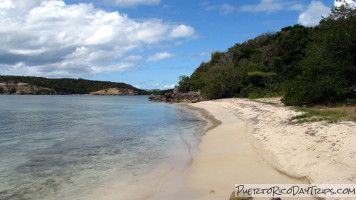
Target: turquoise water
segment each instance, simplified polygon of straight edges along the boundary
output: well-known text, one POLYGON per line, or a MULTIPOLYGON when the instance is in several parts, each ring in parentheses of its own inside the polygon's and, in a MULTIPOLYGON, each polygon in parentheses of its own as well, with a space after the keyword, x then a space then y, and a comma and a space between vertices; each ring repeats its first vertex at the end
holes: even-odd
POLYGON ((84 195, 89 191, 113 177, 127 181, 127 177, 133 177, 147 173, 161 163, 173 158, 177 148, 185 148, 186 139, 197 140, 197 133, 206 123, 199 118, 198 113, 191 111, 181 106, 163 103, 153 103, 148 101, 146 96, 10 96, 0 95, 0 199, 39 199, 75 199, 84 195))

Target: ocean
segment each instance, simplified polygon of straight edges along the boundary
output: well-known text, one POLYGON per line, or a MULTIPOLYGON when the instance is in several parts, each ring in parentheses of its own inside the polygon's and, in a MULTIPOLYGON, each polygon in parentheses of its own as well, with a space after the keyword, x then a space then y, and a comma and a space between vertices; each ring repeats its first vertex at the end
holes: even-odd
MULTIPOLYGON (((180 105, 163 103, 155 103, 148 101, 147 96, 104 96, 74 95, 62 96, 58 95, 48 96, 36 96, 0 95, 0 200, 12 199, 17 200, 52 200, 56 199, 67 200, 80 199, 85 196, 90 196, 91 192, 108 182, 123 186, 133 180, 139 181, 163 164, 169 165, 173 160, 188 162, 192 154, 191 149, 198 144, 206 123, 197 112, 180 105)), ((157 170, 161 173, 165 171, 157 170)))

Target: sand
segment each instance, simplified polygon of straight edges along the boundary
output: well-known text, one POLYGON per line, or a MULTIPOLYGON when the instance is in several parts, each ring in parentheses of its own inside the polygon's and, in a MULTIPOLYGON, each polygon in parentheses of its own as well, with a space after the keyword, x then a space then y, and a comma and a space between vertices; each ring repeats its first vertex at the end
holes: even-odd
POLYGON ((318 122, 295 125, 289 123, 290 118, 300 113, 280 104, 279 99, 270 99, 262 101, 274 101, 273 105, 245 99, 219 99, 221 100, 202 102, 190 105, 205 109, 217 119, 223 121, 221 125, 207 132, 200 145, 200 152, 192 164, 188 178, 190 186, 202 194, 198 199, 228 199, 228 195, 233 189, 234 183, 295 183, 308 182, 318 184, 326 183, 333 184, 356 184, 356 122, 340 122, 336 123, 318 122), (294 179, 292 177, 301 179, 294 179))
MULTIPOLYGON (((288 184, 303 183, 356 184, 356 122, 340 122, 331 124, 326 122, 317 122, 294 125, 290 123, 291 117, 301 114, 288 107, 281 105, 279 98, 274 99, 260 99, 259 102, 245 99, 224 99, 188 104, 193 108, 203 109, 202 115, 207 116, 216 125, 209 129, 203 137, 196 153, 187 152, 188 158, 169 165, 157 168, 155 173, 148 174, 142 183, 142 176, 138 180, 123 186, 112 183, 103 188, 98 188, 100 192, 85 199, 103 199, 112 200, 117 199, 142 200, 227 200, 234 189, 235 184, 288 184), (262 103, 267 101, 275 104, 262 103)), ((297 199, 307 199, 305 198, 293 198, 297 199)))

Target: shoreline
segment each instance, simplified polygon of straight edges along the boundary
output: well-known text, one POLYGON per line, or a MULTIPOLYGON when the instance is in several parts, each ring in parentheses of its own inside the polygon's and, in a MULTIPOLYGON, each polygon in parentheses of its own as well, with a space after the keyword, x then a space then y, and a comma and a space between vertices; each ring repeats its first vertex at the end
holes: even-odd
MULTIPOLYGON (((173 195, 176 195, 176 191, 183 191, 185 188, 177 186, 177 182, 183 185, 187 172, 198 152, 198 146, 205 132, 219 123, 220 122, 214 120, 205 110, 191 107, 186 104, 177 104, 172 106, 177 106, 181 109, 187 110, 187 112, 194 112, 198 120, 205 125, 195 127, 190 130, 193 133, 189 134, 180 135, 180 141, 172 146, 170 147, 171 151, 170 158, 160 163, 152 169, 141 174, 138 174, 134 177, 127 177, 123 178, 113 177, 104 183, 99 185, 92 191, 86 195, 81 196, 76 200, 115 200, 119 199, 136 200, 143 200, 164 199, 169 198, 173 195)), ((187 193, 191 194, 191 190, 187 193)))
MULTIPOLYGON (((181 160, 177 159, 158 167, 152 172, 123 185, 115 185, 115 181, 97 189, 99 196, 89 196, 82 199, 103 199, 107 200, 116 199, 141 200, 228 200, 234 189, 234 184, 292 184, 313 183, 317 184, 328 183, 332 184, 341 183, 356 183, 356 151, 351 141, 356 141, 356 135, 351 133, 356 129, 355 122, 343 122, 332 124, 324 122, 317 122, 293 125, 289 123, 289 119, 293 116, 300 114, 289 107, 278 105, 278 100, 274 99, 266 99, 276 104, 272 104, 243 99, 221 99, 212 101, 207 101, 191 104, 177 104, 200 114, 201 119, 208 122, 203 135, 195 136, 197 141, 187 144, 186 148, 182 149, 184 156, 180 155, 181 160), (327 140, 339 141, 337 144, 346 143, 340 154, 345 154, 346 156, 334 155, 332 160, 328 156, 336 152, 328 147, 331 143, 327 140), (337 156, 341 157, 341 161, 337 162, 337 156), (340 133, 346 137, 337 137, 340 133), (132 191, 136 191, 137 195, 133 195, 132 191), (126 190, 132 192, 121 193, 126 190), (337 171, 341 165, 342 170, 337 171), (318 155, 320 160, 315 160, 318 155), (105 194, 105 198, 99 194, 105 194)), ((313 198, 296 198, 300 199, 315 199, 313 198)), ((343 146, 337 146, 340 150, 343 146)), ((257 199, 265 199, 269 198, 254 198, 257 199)), ((294 198, 282 198, 286 199, 296 199, 294 198)))
MULTIPOLYGON (((147 200, 164 200, 168 199, 173 200, 228 200, 234 189, 235 184, 294 184, 309 183, 304 177, 294 177, 275 168, 263 158, 254 146, 253 136, 252 134, 254 126, 249 120, 243 119, 234 115, 227 109, 220 105, 216 105, 213 100, 191 104, 180 104, 189 108, 189 109, 199 111, 201 116, 210 121, 210 126, 206 126, 206 132, 201 138, 199 145, 199 152, 193 159, 193 163, 185 169, 170 177, 163 181, 160 187, 153 196, 144 199, 147 200)), ((307 200, 315 198, 298 198, 307 200)), ((257 200, 266 198, 254 198, 257 200)))
MULTIPOLYGON (((253 100, 232 98, 189 104, 194 107, 204 108, 224 123, 205 135, 204 134, 199 154, 194 161, 188 178, 192 187, 204 193, 199 199, 205 200, 212 199, 227 199, 232 192, 225 194, 228 190, 221 185, 226 183, 228 178, 222 179, 221 176, 231 177, 235 175, 235 183, 260 183, 264 181, 258 175, 259 171, 250 166, 250 171, 255 171, 254 175, 247 180, 237 171, 231 170, 224 174, 217 173, 228 167, 224 165, 235 166, 235 170, 240 167, 241 163, 232 161, 231 158, 243 160, 245 155, 239 157, 237 149, 235 149, 235 155, 229 159, 229 155, 233 149, 227 150, 241 144, 237 139, 242 139, 235 136, 234 144, 229 144, 230 140, 234 140, 234 135, 228 137, 221 135, 235 129, 235 135, 245 128, 247 140, 255 150, 260 158, 274 170, 294 180, 301 181, 301 183, 326 184, 356 184, 356 149, 353 143, 356 139, 356 122, 341 122, 332 124, 325 122, 318 122, 299 124, 289 124, 290 118, 301 113, 280 104, 279 99, 263 99, 259 102, 253 100), (243 125, 238 129, 238 123, 237 119, 241 119, 243 125), (218 197, 219 190, 223 191, 222 197, 218 197), (226 129, 221 129, 225 122, 226 129), (213 186, 220 180, 220 185, 213 186), (225 157, 220 160, 219 156, 225 157)), ((272 184, 277 182, 268 181, 264 183, 272 184)))
POLYGON ((309 183, 302 177, 295 177, 276 169, 273 165, 266 161, 262 155, 265 152, 260 152, 255 146, 255 142, 253 137, 254 125, 250 120, 241 118, 244 116, 237 116, 232 113, 229 107, 224 107, 216 103, 216 101, 207 101, 189 105, 195 107, 204 109, 217 119, 223 123, 207 132, 203 137, 202 143, 199 145, 200 151, 190 169, 190 172, 187 178, 187 184, 195 190, 199 191, 200 196, 193 199, 206 200, 224 200, 228 200, 234 189, 234 184, 294 184, 309 183))

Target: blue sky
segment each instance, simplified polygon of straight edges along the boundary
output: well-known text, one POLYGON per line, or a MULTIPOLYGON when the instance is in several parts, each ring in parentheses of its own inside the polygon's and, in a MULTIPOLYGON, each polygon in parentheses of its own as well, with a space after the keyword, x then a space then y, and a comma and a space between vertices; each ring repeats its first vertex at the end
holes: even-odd
POLYGON ((177 83, 179 75, 190 75, 199 64, 210 59, 210 54, 215 51, 225 51, 236 43, 240 43, 264 33, 278 31, 283 27, 298 24, 313 26, 317 24, 321 15, 326 16, 334 4, 331 0, 312 1, 308 0, 169 0, 105 0, 101 1, 83 0, 0 0, 0 51, 0 75, 24 75, 29 76, 81 78, 119 82, 124 82, 143 89, 168 88, 177 83))

